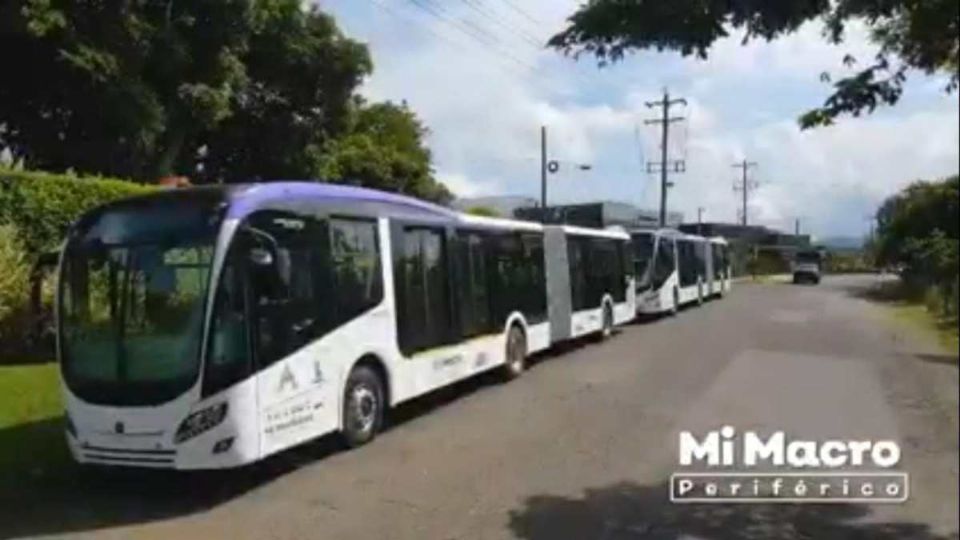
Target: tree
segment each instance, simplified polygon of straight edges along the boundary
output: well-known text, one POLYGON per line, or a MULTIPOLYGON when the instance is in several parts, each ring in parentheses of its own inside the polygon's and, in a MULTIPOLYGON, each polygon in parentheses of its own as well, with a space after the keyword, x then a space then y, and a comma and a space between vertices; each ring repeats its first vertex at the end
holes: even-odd
POLYGON ((0 147, 6 147, 29 167, 150 179, 170 173, 192 132, 211 128, 229 115, 231 94, 245 76, 240 60, 254 15, 249 0, 204 0, 188 2, 128 2, 117 0, 98 2, 55 2, 51 0, 13 0, 0 6, 0 59, 8 76, 0 87, 0 147))
POLYGON ((332 17, 297 0, 98 1, 12 0, 0 4, 0 60, 9 76, 0 87, 0 146, 28 167, 130 178, 143 181, 182 174, 200 183, 282 179, 323 178, 407 193, 443 203, 452 197, 445 187, 434 180, 424 139, 428 131, 405 106, 364 103, 355 93, 373 67, 366 46, 343 36, 332 17))
POLYGON ((354 103, 350 126, 346 134, 330 143, 318 157, 317 169, 321 178, 408 194, 444 204, 452 200, 452 195, 445 186, 434 179, 431 164, 431 154, 422 141, 429 132, 406 106, 389 103, 366 104, 357 98, 354 103))
MULTIPOLYGON (((803 114, 799 120, 802 128, 832 124, 841 115, 857 115, 872 111, 880 104, 893 105, 900 99, 909 69, 916 69, 928 74, 941 73, 948 76, 947 92, 957 91, 960 47, 960 9, 956 0, 786 0, 772 2, 737 0, 591 0, 581 7, 568 19, 568 27, 550 39, 548 45, 576 57, 585 53, 594 55, 601 64, 620 60, 630 50, 676 51, 683 55, 706 59, 710 48, 717 40, 728 36, 732 30, 744 30, 744 43, 754 39, 774 40, 797 31, 805 22, 819 20, 825 21, 824 38, 835 44, 843 43, 847 26, 851 21, 862 21, 869 27, 871 40, 879 47, 876 57, 854 74, 833 82, 833 92, 822 105, 803 114)), ((847 54, 844 63, 852 67, 858 61, 847 54)))
POLYGON ((960 175, 937 182, 916 182, 885 201, 877 213, 878 227, 876 241, 877 258, 880 264, 900 266, 906 282, 917 290, 932 288, 942 311, 956 315, 958 283, 960 268, 960 187, 960 175))
POLYGON ((199 155, 185 156, 185 168, 200 167, 200 179, 207 181, 244 181, 275 178, 309 178, 317 174, 317 164, 329 142, 349 130, 353 94, 373 67, 366 47, 343 36, 332 18, 313 7, 305 11, 297 0, 260 0, 257 4, 248 50, 241 58, 247 75, 232 95, 230 102, 232 114, 222 122, 199 134, 193 146, 201 151, 199 155))
POLYGON ((467 214, 485 217, 501 217, 499 213, 494 209, 490 207, 486 206, 478 205, 480 206, 473 206, 465 210, 467 214))

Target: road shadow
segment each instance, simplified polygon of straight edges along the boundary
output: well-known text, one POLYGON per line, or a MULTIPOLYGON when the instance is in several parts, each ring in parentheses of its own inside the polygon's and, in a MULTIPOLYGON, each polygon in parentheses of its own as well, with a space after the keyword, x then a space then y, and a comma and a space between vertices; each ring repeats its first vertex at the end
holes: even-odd
POLYGON ((930 354, 917 353, 910 356, 924 362, 947 365, 957 368, 960 367, 960 358, 958 355, 930 354))
POLYGON ((0 538, 52 534, 68 534, 127 524, 146 522, 194 513, 210 508, 295 469, 301 454, 313 454, 312 461, 332 452, 330 443, 321 441, 254 466, 228 471, 194 473, 83 466, 72 463, 63 438, 63 419, 57 418, 0 429, 0 538))
POLYGON ((866 506, 855 504, 789 504, 769 505, 673 504, 668 501, 668 484, 642 485, 631 483, 620 483, 600 488, 586 490, 583 496, 574 498, 546 495, 528 497, 521 508, 509 512, 509 529, 519 538, 530 540, 601 539, 605 540, 628 539, 665 540, 669 539, 758 540, 957 540, 957 532, 946 536, 936 535, 926 524, 905 522, 876 523, 867 521, 872 511, 866 506))
MULTIPOLYGON (((209 510, 277 480, 306 466, 317 464, 345 449, 336 435, 329 435, 280 453, 254 465, 223 471, 186 472, 87 466, 76 465, 71 459, 64 440, 64 419, 60 417, 0 429, 0 538, 53 534, 68 534, 181 517, 209 510)), ((502 384, 504 379, 494 370, 438 390, 390 410, 385 431, 397 429, 439 408, 468 397, 486 388, 502 384)), ((555 349, 531 356, 529 364, 531 369, 585 346, 588 340, 575 340, 555 349)))

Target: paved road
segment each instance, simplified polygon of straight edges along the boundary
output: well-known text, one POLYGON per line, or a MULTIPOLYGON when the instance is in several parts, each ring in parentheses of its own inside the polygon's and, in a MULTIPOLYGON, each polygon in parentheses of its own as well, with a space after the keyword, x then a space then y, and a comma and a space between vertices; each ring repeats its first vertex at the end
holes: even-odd
POLYGON ((818 539, 823 538, 958 538, 958 373, 955 359, 892 323, 882 308, 863 298, 874 276, 831 278, 818 287, 742 284, 727 298, 668 318, 629 326, 608 342, 586 345, 544 357, 520 379, 504 386, 488 380, 473 381, 401 410, 393 428, 372 445, 350 452, 335 452, 327 442, 288 453, 253 470, 223 475, 80 477, 75 488, 22 513, 18 533, 170 538, 388 538, 392 539, 513 538, 535 539, 642 538, 818 539), (679 506, 668 503, 666 479, 676 469, 678 431, 715 429, 724 424, 761 430, 781 429, 801 438, 896 439, 905 452, 901 466, 912 476, 910 501, 903 505, 679 506))

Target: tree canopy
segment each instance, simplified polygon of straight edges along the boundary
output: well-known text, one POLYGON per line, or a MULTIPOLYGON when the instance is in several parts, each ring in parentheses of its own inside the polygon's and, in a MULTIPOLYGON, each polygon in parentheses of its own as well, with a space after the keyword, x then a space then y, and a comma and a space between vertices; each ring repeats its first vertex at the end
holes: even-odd
POLYGON ((388 104, 365 104, 355 93, 373 67, 366 46, 343 35, 332 18, 315 7, 305 8, 299 0, 213 0, 130 2, 119 0, 88 2, 44 0, 13 0, 0 4, 0 59, 8 76, 0 87, 0 145, 30 168, 107 175, 146 181, 180 173, 200 182, 223 182, 278 178, 317 178, 344 182, 351 175, 354 182, 443 201, 451 195, 433 179, 429 152, 424 146, 425 130, 411 111, 388 104), (395 126, 387 136, 374 136, 378 122, 395 126))
POLYGON ((949 283, 957 279, 960 238, 960 175, 936 182, 922 181, 913 183, 899 193, 888 198, 877 212, 877 237, 875 241, 876 254, 880 264, 903 265, 907 279, 949 283))
MULTIPOLYGON (((819 20, 825 23, 824 38, 833 44, 843 44, 849 23, 860 20, 869 28, 871 40, 879 47, 876 56, 864 64, 847 54, 844 64, 857 67, 856 73, 833 82, 833 92, 822 105, 802 115, 799 122, 803 128, 831 124, 837 117, 847 114, 857 116, 882 104, 894 105, 899 99, 910 69, 930 74, 939 73, 948 75, 947 92, 957 91, 960 47, 960 9, 956 0, 783 0, 776 1, 736 0, 591 0, 578 9, 568 20, 568 27, 550 39, 549 45, 575 57, 584 54, 594 55, 602 65, 620 60, 631 50, 671 51, 706 60, 712 44, 736 31, 744 31, 743 43, 756 39, 771 41, 795 32, 805 23, 819 20)), ((825 81, 830 75, 821 74, 825 81)))

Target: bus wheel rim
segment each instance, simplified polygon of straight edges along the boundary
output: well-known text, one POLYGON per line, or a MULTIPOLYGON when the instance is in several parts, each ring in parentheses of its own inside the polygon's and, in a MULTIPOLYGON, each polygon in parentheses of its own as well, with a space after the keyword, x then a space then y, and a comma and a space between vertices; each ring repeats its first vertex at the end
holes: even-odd
POLYGON ((362 432, 367 432, 372 428, 376 418, 377 410, 377 399, 373 390, 365 385, 358 385, 353 390, 351 394, 351 404, 353 416, 353 423, 355 428, 362 432))
POLYGON ((510 335, 508 346, 508 359, 511 369, 518 371, 522 369, 523 357, 521 350, 522 338, 517 331, 513 331, 510 335))

